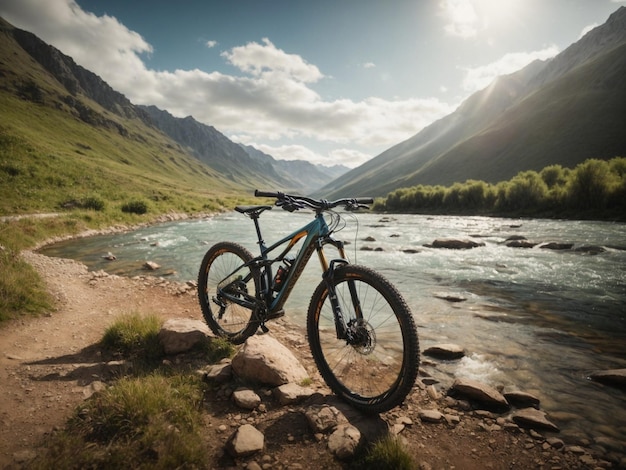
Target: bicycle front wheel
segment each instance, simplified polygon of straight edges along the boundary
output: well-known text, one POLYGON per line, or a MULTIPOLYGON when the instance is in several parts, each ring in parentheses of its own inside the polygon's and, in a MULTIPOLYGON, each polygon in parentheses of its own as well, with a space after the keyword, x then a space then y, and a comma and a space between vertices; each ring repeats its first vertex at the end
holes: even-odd
POLYGON ((332 391, 355 407, 367 412, 378 413, 389 410, 401 403, 411 390, 417 377, 419 362, 419 346, 416 326, 409 308, 399 292, 382 276, 369 268, 357 265, 345 265, 336 269, 332 280, 341 312, 351 334, 351 339, 338 339, 335 324, 335 318, 327 284, 324 280, 313 293, 307 316, 307 332, 312 355, 322 376, 332 391))
POLYGON ((258 270, 244 265, 253 259, 253 255, 244 247, 238 244, 230 242, 221 242, 211 247, 204 256, 198 275, 198 296, 204 319, 214 334, 221 337, 225 337, 235 344, 243 343, 247 338, 256 332, 259 324, 255 310, 236 303, 236 300, 242 300, 249 296, 255 297, 258 290, 259 276, 258 270), (221 294, 226 293, 229 298, 221 294))

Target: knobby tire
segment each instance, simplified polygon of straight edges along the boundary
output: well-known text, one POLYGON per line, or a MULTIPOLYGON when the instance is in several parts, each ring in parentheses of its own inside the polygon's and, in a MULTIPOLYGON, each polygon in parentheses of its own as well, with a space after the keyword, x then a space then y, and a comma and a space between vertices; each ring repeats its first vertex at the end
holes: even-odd
POLYGON ((402 403, 411 390, 417 377, 419 364, 419 345, 417 331, 412 314, 401 294, 382 276, 369 268, 358 265, 345 265, 336 269, 332 280, 345 321, 355 323, 362 341, 351 345, 345 340, 337 339, 333 312, 326 282, 320 283, 312 296, 307 315, 307 332, 312 355, 322 376, 332 391, 356 408, 369 413, 378 413, 387 411, 402 403), (349 288, 350 282, 354 285, 360 308, 355 310, 353 296, 349 288))
POLYGON ((221 242, 211 247, 204 256, 198 275, 198 296, 204 320, 215 335, 226 338, 234 344, 240 344, 256 332, 259 322, 255 311, 232 302, 225 301, 225 306, 221 307, 213 300, 217 295, 218 284, 223 287, 227 285, 239 276, 243 279, 247 279, 244 289, 247 293, 253 296, 259 291, 259 274, 258 269, 250 267, 235 271, 242 265, 253 259, 253 255, 244 247, 236 243, 228 242, 221 242))

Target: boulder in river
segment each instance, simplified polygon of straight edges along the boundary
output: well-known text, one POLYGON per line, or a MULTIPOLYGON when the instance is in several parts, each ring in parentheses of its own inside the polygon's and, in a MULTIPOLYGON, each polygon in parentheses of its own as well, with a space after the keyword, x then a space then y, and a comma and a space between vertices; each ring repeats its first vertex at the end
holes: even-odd
POLYGON ((472 241, 472 240, 445 239, 444 239, 435 239, 431 245, 426 245, 424 246, 435 248, 458 249, 469 249, 478 247, 485 246, 485 243, 472 241))
POLYGON ((556 425, 547 419, 545 412, 532 408, 525 408, 515 412, 511 417, 514 422, 520 426, 537 430, 546 430, 556 432, 560 431, 556 425))
POLYGON ((541 245, 539 248, 543 249, 560 250, 569 250, 573 247, 573 243, 563 243, 552 242, 541 245))
POLYGON ((611 369, 613 370, 596 371, 588 375, 589 379, 608 385, 615 386, 619 388, 626 389, 626 369, 611 369))
POLYGON ((510 409, 510 405, 502 394, 493 388, 487 385, 471 379, 464 378, 460 378, 455 380, 450 390, 451 395, 459 395, 469 399, 480 403, 489 409, 502 410, 510 409))
POLYGON ((461 358, 466 354, 463 348, 455 344, 440 344, 428 348, 423 351, 424 355, 443 359, 457 359, 461 358))

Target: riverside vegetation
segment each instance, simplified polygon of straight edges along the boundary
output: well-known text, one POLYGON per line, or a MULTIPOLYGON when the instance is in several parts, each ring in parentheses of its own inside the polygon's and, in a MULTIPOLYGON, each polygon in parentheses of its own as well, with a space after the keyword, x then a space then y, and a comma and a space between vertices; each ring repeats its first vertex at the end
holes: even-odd
POLYGON ((456 183, 449 187, 420 185, 396 190, 377 202, 373 209, 397 212, 413 212, 435 214, 474 215, 491 215, 606 220, 624 220, 626 213, 626 158, 617 157, 607 161, 591 158, 571 169, 556 165, 547 166, 540 171, 523 171, 510 180, 492 184, 477 180, 469 180, 463 183, 456 183))

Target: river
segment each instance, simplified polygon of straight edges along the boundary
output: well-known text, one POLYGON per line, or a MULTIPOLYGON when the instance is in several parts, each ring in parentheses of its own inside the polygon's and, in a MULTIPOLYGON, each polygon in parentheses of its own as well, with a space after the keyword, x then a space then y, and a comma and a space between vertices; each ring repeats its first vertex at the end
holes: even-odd
MULTIPOLYGON (((456 343, 468 352, 463 359, 424 367, 446 386, 456 377, 470 377, 492 385, 531 392, 541 399, 541 407, 560 428, 562 437, 570 441, 590 440, 603 436, 626 443, 626 393, 588 380, 588 373, 597 370, 626 368, 626 225, 607 222, 406 215, 346 214, 345 227, 335 236, 346 241, 351 260, 374 268, 390 279, 404 295, 417 321, 421 350, 439 343, 456 343), (439 238, 455 238, 480 242, 486 245, 465 251, 424 247, 439 238), (540 244, 532 248, 510 248, 504 242, 509 236, 523 236, 540 244), (547 242, 574 243, 573 250, 553 250, 538 247, 547 242), (603 246, 606 251, 593 255, 574 250, 580 246, 603 246)), ((129 276, 146 273, 141 266, 148 260, 162 265, 155 275, 169 271, 168 279, 182 281, 195 280, 202 256, 211 244, 224 240, 237 241, 256 253, 253 222, 234 211, 205 219, 161 224, 126 233, 70 240, 43 248, 43 254, 80 260, 91 269, 129 276), (111 251, 118 259, 109 262, 102 257, 111 251)), ((314 257, 286 305, 287 316, 304 326, 309 297, 319 281, 319 267, 314 257)), ((311 213, 289 213, 275 209, 261 217, 264 239, 270 242, 309 222, 311 213)))

